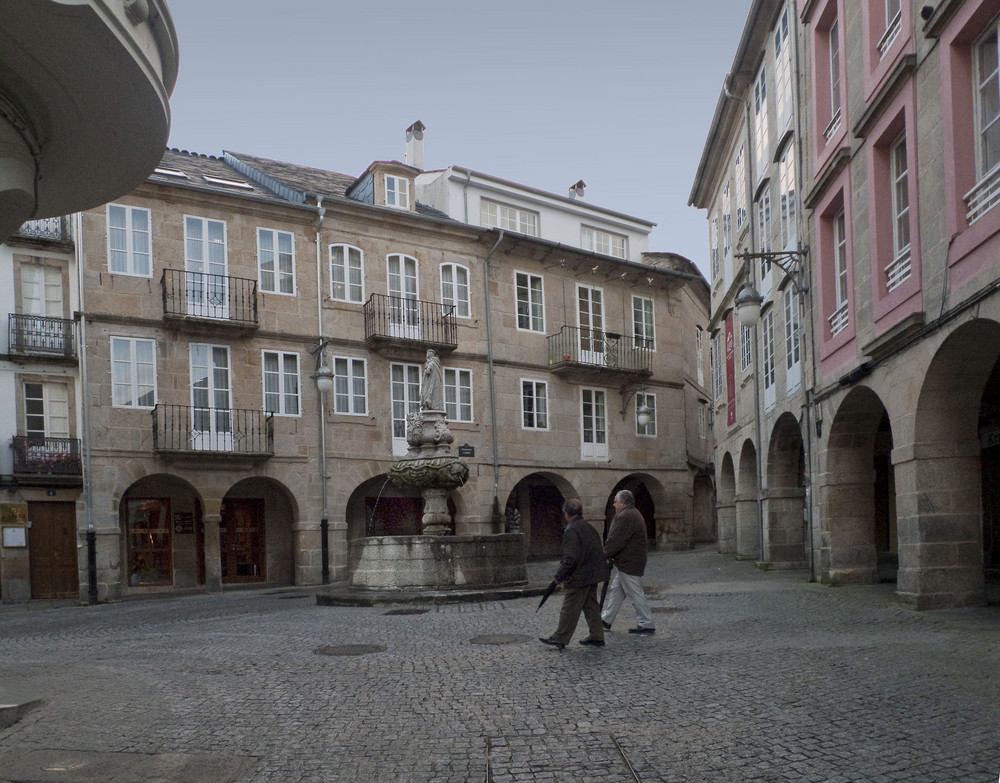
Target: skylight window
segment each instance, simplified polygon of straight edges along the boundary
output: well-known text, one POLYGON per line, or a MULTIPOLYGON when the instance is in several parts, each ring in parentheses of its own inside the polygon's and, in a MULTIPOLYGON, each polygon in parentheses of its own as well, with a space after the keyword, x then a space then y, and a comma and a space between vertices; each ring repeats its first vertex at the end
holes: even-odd
POLYGON ((248 190, 253 190, 252 186, 246 182, 214 177, 207 175, 203 175, 203 179, 206 183, 226 187, 248 190))
POLYGON ((179 178, 187 178, 187 175, 183 172, 175 169, 159 168, 159 167, 154 169, 154 173, 165 176, 179 178))

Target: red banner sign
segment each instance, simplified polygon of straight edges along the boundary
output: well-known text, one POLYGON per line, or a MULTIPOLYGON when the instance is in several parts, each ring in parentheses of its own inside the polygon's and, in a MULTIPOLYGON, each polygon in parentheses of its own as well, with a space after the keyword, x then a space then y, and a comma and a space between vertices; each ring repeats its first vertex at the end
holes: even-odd
POLYGON ((725 324, 725 346, 726 368, 727 402, 727 426, 735 425, 736 418, 736 393, 735 360, 734 330, 732 313, 727 318, 725 324))

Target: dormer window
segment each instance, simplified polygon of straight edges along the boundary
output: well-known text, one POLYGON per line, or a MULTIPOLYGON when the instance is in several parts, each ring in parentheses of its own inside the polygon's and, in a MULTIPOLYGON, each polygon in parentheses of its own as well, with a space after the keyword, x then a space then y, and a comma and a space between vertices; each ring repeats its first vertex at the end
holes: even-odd
POLYGON ((403 209, 409 209, 409 183, 408 179, 386 174, 385 176, 386 196, 386 202, 387 206, 403 209))

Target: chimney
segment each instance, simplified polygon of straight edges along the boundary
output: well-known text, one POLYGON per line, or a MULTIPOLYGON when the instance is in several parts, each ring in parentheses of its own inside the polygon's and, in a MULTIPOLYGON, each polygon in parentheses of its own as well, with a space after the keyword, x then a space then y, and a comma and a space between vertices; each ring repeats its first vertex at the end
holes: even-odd
POLYGON ((569 199, 584 200, 584 195, 586 184, 583 180, 580 180, 569 188, 569 199))
POLYGON ((405 162, 409 165, 422 171, 424 167, 423 134, 425 126, 418 120, 406 129, 406 141, 405 162))

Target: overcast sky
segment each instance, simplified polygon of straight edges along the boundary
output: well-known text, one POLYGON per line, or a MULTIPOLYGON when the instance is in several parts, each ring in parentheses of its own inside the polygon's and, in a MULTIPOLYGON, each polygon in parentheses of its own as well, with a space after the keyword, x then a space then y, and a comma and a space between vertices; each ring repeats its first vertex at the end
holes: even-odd
POLYGON ((685 254, 707 275, 707 231, 704 213, 686 205, 724 77, 731 65, 751 0, 511 0, 495 3, 456 0, 167 0, 179 37, 180 73, 173 96, 170 146, 215 156, 230 150, 359 176, 373 160, 403 160, 406 128, 418 119, 425 124, 425 170, 460 165, 562 195, 579 179, 586 181, 588 202, 658 223, 650 238, 650 249, 685 254))

